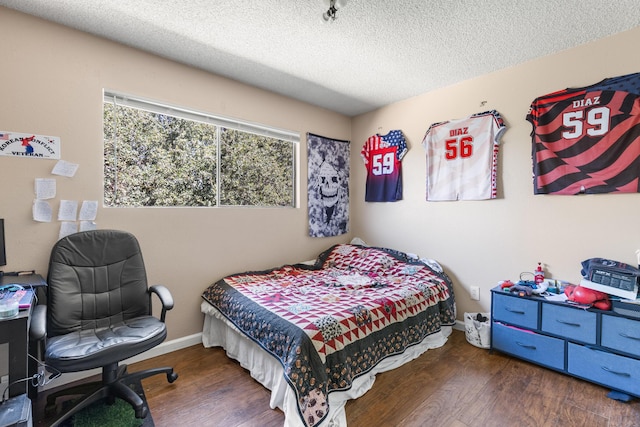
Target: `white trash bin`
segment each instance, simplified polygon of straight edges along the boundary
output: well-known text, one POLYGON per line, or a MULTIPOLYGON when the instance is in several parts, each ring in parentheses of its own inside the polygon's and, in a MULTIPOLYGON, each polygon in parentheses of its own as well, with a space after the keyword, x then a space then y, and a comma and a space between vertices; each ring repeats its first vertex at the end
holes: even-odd
POLYGON ((467 341, 471 344, 477 347, 486 349, 490 348, 490 332, 491 324, 490 313, 468 313, 464 312, 465 334, 467 341))

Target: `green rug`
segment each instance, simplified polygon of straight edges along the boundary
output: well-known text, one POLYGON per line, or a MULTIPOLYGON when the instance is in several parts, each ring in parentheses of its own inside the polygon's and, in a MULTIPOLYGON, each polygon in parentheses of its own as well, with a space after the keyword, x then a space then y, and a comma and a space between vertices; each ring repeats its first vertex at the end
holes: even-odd
MULTIPOLYGON (((154 423, 150 411, 144 419, 135 418, 135 412, 129 403, 117 398, 112 406, 103 401, 96 402, 73 416, 70 420, 64 423, 62 427, 154 427, 154 423)), ((139 382, 129 385, 142 399, 146 401, 143 388, 139 382)))

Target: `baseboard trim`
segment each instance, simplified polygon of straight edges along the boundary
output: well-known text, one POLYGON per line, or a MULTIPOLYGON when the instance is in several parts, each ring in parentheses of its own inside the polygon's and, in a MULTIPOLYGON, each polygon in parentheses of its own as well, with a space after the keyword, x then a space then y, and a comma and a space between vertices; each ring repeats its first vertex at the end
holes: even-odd
POLYGON ((465 331, 465 325, 463 321, 458 320, 457 319, 455 323, 452 327, 453 329, 461 331, 465 331))
MULTIPOLYGON (((122 363, 130 364, 162 355, 178 350, 202 343, 202 332, 170 341, 166 341, 150 350, 126 360, 122 363)), ((45 390, 57 387, 92 376, 101 374, 101 369, 93 369, 93 370, 71 373, 66 373, 55 379, 40 387, 39 390, 45 390)))

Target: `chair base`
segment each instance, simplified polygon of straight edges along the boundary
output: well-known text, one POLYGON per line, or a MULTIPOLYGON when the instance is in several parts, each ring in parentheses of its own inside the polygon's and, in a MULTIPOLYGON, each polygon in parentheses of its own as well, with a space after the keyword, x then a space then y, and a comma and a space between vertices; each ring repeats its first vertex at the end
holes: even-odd
POLYGON ((84 395, 75 405, 57 417, 49 427, 56 427, 83 409, 100 400, 107 399, 107 404, 113 404, 116 397, 128 402, 134 409, 136 418, 145 418, 148 413, 148 409, 142 398, 126 384, 140 380, 154 375, 163 373, 167 375, 168 382, 173 383, 178 377, 171 367, 154 368, 127 374, 127 365, 111 364, 103 368, 102 381, 82 384, 48 395, 45 410, 45 415, 56 413, 56 400, 60 397, 74 395, 84 395))

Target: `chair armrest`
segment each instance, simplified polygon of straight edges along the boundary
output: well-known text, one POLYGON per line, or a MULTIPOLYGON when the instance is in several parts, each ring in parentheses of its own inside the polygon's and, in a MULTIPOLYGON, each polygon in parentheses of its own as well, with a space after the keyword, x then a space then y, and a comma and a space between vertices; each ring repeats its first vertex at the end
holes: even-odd
POLYGON ((161 302, 162 306, 162 310, 160 319, 163 323, 165 320, 166 312, 172 309, 174 305, 173 299, 169 289, 162 285, 154 285, 149 287, 150 293, 156 294, 159 298, 161 302))
POLYGON ((46 336, 46 328, 47 306, 43 304, 35 305, 32 311, 30 320, 30 324, 29 329, 30 339, 35 341, 39 341, 43 340, 46 336))

